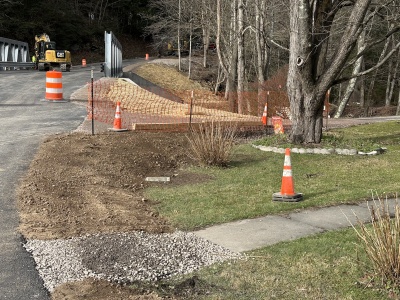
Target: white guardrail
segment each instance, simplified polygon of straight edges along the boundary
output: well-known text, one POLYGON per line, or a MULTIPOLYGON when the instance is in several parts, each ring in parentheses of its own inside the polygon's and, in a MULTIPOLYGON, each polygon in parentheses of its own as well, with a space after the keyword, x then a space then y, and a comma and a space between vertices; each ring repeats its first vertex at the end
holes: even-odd
POLYGON ((120 77, 123 75, 122 60, 122 47, 120 43, 113 33, 110 30, 110 33, 105 32, 105 54, 104 73, 106 77, 120 77))
POLYGON ((6 38, 0 37, 0 70, 14 69, 25 68, 33 68, 35 64, 30 61, 29 47, 28 43, 10 39, 6 38))

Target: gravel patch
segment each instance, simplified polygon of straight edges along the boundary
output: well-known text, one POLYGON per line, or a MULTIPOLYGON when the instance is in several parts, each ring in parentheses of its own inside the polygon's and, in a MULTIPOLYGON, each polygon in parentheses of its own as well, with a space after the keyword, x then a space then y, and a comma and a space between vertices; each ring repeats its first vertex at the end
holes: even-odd
POLYGON ((175 275, 191 273, 205 266, 231 259, 243 258, 243 254, 235 253, 201 238, 192 233, 177 231, 171 234, 150 234, 143 232, 122 233, 114 234, 97 234, 67 239, 47 240, 27 240, 25 247, 27 251, 31 253, 36 263, 36 267, 44 282, 44 286, 51 292, 59 285, 63 283, 82 280, 88 277, 107 280, 114 283, 125 284, 136 281, 154 281, 168 278, 175 275))

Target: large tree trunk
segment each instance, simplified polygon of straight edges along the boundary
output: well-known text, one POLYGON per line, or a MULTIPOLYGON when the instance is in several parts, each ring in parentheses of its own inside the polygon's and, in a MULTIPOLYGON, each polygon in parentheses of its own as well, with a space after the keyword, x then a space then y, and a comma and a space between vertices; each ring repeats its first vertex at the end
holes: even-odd
POLYGON ((292 130, 289 137, 292 142, 299 143, 320 143, 322 137, 323 115, 323 106, 326 93, 342 70, 363 29, 363 21, 371 0, 359 0, 355 2, 349 17, 349 21, 338 44, 336 52, 328 64, 325 49, 326 43, 329 38, 332 23, 335 13, 333 6, 337 1, 325 0, 318 1, 299 0, 290 2, 290 46, 289 67, 287 87, 292 116, 292 130))
POLYGON ((309 25, 308 21, 311 13, 308 1, 300 1, 304 5, 300 5, 295 1, 291 1, 290 22, 291 32, 295 31, 298 33, 290 35, 290 47, 289 66, 287 86, 290 104, 292 119, 292 129, 290 135, 291 141, 295 143, 312 142, 318 141, 316 138, 316 132, 322 131, 322 125, 319 130, 315 128, 317 123, 315 116, 316 109, 315 104, 319 102, 319 99, 315 99, 313 92, 314 85, 312 75, 312 71, 313 65, 305 60, 312 51, 312 44, 309 25))

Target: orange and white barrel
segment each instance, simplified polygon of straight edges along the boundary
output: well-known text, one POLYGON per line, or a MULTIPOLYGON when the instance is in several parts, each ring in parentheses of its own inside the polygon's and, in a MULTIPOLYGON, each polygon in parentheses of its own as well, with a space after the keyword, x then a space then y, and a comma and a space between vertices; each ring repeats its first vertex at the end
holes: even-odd
POLYGON ((50 71, 46 72, 46 90, 45 99, 50 100, 63 100, 63 93, 62 76, 62 72, 56 71, 50 71))
POLYGON ((86 59, 82 59, 82 67, 86 67, 86 59))

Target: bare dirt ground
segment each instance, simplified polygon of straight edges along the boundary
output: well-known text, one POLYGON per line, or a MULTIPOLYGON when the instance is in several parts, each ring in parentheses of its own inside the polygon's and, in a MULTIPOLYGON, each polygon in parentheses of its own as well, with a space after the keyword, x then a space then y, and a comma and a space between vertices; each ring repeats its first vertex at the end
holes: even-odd
POLYGON ((145 181, 145 177, 168 176, 172 178, 172 184, 178 184, 183 180, 188 181, 188 175, 182 176, 179 168, 191 162, 186 154, 187 138, 183 134, 125 132, 127 133, 107 133, 92 135, 77 133, 51 137, 44 141, 19 189, 18 196, 18 205, 20 213, 20 231, 28 239, 46 239, 65 238, 94 233, 124 232, 135 230, 141 230, 151 233, 160 233, 174 231, 167 221, 157 215, 150 200, 143 198, 142 190, 151 183, 145 181))

